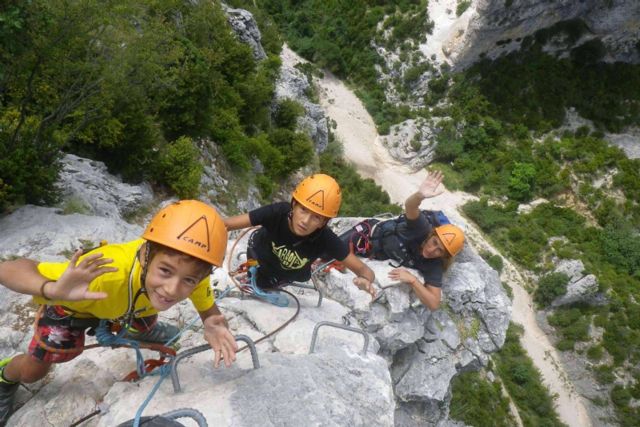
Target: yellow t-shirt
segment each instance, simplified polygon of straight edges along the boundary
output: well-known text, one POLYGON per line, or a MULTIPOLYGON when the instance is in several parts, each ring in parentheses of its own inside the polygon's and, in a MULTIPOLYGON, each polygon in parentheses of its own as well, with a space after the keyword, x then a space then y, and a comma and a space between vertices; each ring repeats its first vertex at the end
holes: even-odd
MULTIPOLYGON (((60 305, 69 309, 73 312, 75 317, 93 317, 101 319, 113 320, 119 318, 127 313, 129 305, 141 286, 140 280, 141 268, 140 263, 136 258, 137 251, 144 242, 143 238, 122 244, 110 244, 102 246, 94 251, 102 253, 104 258, 110 258, 115 261, 107 265, 117 267, 119 271, 106 273, 93 280, 89 286, 89 291, 106 292, 108 297, 101 300, 71 301, 47 301, 38 296, 34 296, 34 301, 39 304, 60 305), (131 290, 129 289, 130 273, 131 277, 131 290)), ((210 279, 208 275, 196 287, 189 297, 197 311, 206 311, 214 305, 214 298, 210 283, 210 279)), ((38 264, 38 269, 41 274, 51 280, 56 280, 63 274, 69 263, 68 261, 59 263, 43 262, 38 264)), ((152 315, 157 313, 144 293, 138 297, 135 306, 135 317, 143 317, 152 315)))

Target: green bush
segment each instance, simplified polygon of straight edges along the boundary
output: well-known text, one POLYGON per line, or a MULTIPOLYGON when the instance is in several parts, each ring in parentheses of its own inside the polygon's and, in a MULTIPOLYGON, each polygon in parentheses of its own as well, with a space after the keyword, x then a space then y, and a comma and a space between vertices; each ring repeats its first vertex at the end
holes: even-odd
POLYGON ((279 169, 275 169, 269 163, 265 164, 266 167, 273 170, 273 174, 277 177, 285 177, 308 163, 312 158, 314 153, 313 149, 313 145, 307 135, 284 128, 277 128, 270 132, 268 136, 269 143, 279 151, 283 157, 283 161, 279 169))
POLYGON ((493 254, 487 251, 481 251, 480 254, 483 259, 494 269, 500 273, 504 267, 503 260, 501 256, 497 254, 493 254))
POLYGON ((471 4, 471 0, 458 0, 458 2, 456 8, 456 16, 458 16, 458 17, 464 13, 468 8, 471 4))
POLYGON ((615 380, 615 376, 613 372, 613 367, 608 365, 600 365, 594 368, 594 373, 597 381, 601 384, 611 384, 615 380))
POLYGON ((470 372, 457 375, 451 382, 452 396, 450 406, 450 418, 463 422, 467 425, 479 427, 510 426, 516 424, 510 412, 508 399, 503 396, 499 382, 491 382, 484 378, 477 372, 470 372))
POLYGON ((600 345, 592 345, 587 351, 587 356, 590 360, 595 361, 599 361, 603 358, 604 354, 604 350, 602 346, 600 345))
POLYGON ((571 308, 569 309, 561 308, 548 317, 549 324, 557 328, 560 333, 562 338, 557 346, 561 351, 573 350, 575 341, 587 341, 591 338, 589 337, 590 317, 584 314, 577 308, 571 308))
POLYGON ((320 155, 320 168, 322 172, 330 175, 336 179, 342 188, 342 203, 340 212, 341 216, 353 216, 370 217, 387 212, 395 214, 402 212, 402 208, 396 204, 392 204, 387 193, 371 179, 364 179, 359 176, 354 167, 343 159, 341 146, 336 142, 330 142, 329 147, 320 155))
POLYGON ((563 295, 566 293, 566 289, 569 278, 565 273, 550 273, 540 278, 534 294, 534 301, 542 308, 548 307, 552 301, 558 297, 563 295))
POLYGON ((483 198, 478 201, 473 201, 466 203, 463 207, 464 213, 480 226, 483 231, 490 232, 499 228, 503 228, 507 227, 514 222, 516 215, 515 211, 514 211, 494 205, 488 205, 488 198, 483 198))
POLYGON ((526 201, 530 199, 533 194, 535 182, 536 171, 534 165, 527 163, 516 163, 512 171, 509 181, 509 194, 513 199, 521 201, 526 201))
POLYGON ((187 137, 182 137, 162 148, 160 153, 159 168, 159 173, 162 179, 175 193, 179 197, 183 199, 189 199, 196 198, 199 192, 200 181, 203 170, 203 166, 199 162, 199 151, 194 145, 191 139, 187 137))
POLYGON ((275 124, 279 127, 291 130, 295 130, 298 117, 304 113, 304 109, 300 103, 290 99, 281 100, 276 107, 274 117, 275 124))
POLYGON ((512 323, 507 331, 507 337, 503 348, 494 355, 497 370, 510 396, 518 409, 521 420, 525 426, 563 426, 554 410, 553 400, 542 382, 541 375, 535 367, 520 344, 519 337, 522 333, 522 327, 512 323))

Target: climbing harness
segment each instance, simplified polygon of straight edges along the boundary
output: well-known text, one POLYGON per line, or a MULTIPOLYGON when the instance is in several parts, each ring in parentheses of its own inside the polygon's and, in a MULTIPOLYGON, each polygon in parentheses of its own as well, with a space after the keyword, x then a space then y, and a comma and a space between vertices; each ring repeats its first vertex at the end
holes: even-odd
MULTIPOLYGON (((396 218, 380 222, 374 225, 369 236, 369 242, 371 249, 370 257, 377 259, 391 259, 398 262, 398 265, 390 261, 389 265, 395 268, 406 266, 413 267, 414 262, 410 254, 409 236, 407 236, 407 229, 408 225, 406 214, 402 214, 396 218)), ((442 211, 437 211, 421 210, 420 213, 427 221, 433 229, 443 225, 450 224, 450 221, 442 211)))

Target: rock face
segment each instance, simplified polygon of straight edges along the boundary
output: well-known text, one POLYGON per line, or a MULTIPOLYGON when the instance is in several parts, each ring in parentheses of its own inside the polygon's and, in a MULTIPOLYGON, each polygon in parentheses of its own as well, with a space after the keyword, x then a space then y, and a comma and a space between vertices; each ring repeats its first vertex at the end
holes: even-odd
POLYGON ((252 48, 254 57, 257 60, 264 60, 267 56, 261 44, 261 33, 252 15, 249 11, 241 9, 235 9, 222 4, 227 20, 238 37, 242 42, 247 44, 252 48))
POLYGON ((465 67, 476 61, 481 53, 485 53, 489 57, 494 57, 509 50, 517 49, 522 38, 540 29, 549 27, 558 22, 576 19, 584 21, 589 30, 575 45, 579 45, 588 40, 595 38, 601 39, 606 48, 608 61, 640 62, 640 52, 636 47, 640 37, 640 3, 635 0, 613 0, 604 2, 600 0, 562 0, 550 2, 539 0, 474 0, 474 5, 476 13, 472 16, 463 38, 455 45, 451 58, 456 67, 465 67))
POLYGON ((388 135, 380 137, 382 142, 388 149, 392 157, 404 164, 408 164, 415 170, 425 167, 433 160, 437 143, 437 138, 438 130, 436 125, 423 119, 410 119, 392 126, 388 135))
POLYGON ((208 140, 199 140, 197 145, 204 168, 200 183, 200 191, 205 194, 209 201, 221 211, 229 215, 247 212, 260 206, 260 199, 259 190, 254 186, 250 184, 246 190, 244 185, 240 190, 237 184, 231 182, 233 175, 232 169, 225 157, 222 154, 219 146, 212 141, 208 140))
POLYGON ((79 210, 83 213, 104 217, 118 219, 124 218, 150 206, 153 198, 152 190, 148 184, 132 185, 124 183, 118 178, 108 173, 106 165, 102 162, 86 159, 68 153, 63 157, 61 170, 57 186, 62 190, 63 205, 79 210))
POLYGON ((298 118, 298 128, 305 132, 311 139, 314 143, 317 152, 322 152, 327 147, 329 134, 327 120, 324 111, 320 105, 311 101, 309 95, 313 89, 311 83, 305 74, 295 67, 298 60, 285 44, 281 53, 282 63, 279 76, 276 82, 275 100, 290 99, 300 103, 303 107, 305 112, 303 116, 298 118))
MULTIPOLYGON (((446 275, 442 308, 434 312, 425 309, 403 285, 389 282, 386 277, 390 266, 383 262, 371 262, 381 286, 386 288, 380 298, 374 302, 352 284, 353 275, 332 270, 319 276, 317 282, 325 297, 321 306, 317 307, 318 295, 315 290, 291 288, 290 307, 280 308, 244 296, 235 290, 218 302, 234 334, 242 334, 257 340, 292 318, 296 312, 295 296, 300 305, 300 313, 282 331, 257 345, 260 367, 254 370, 248 354, 240 353, 238 361, 230 369, 213 369, 211 352, 203 352, 187 359, 178 366, 182 392, 175 394, 168 380, 156 392, 143 414, 154 415, 185 407, 199 410, 211 425, 247 426, 350 425, 358 426, 431 425, 446 423, 450 381, 459 372, 486 364, 488 355, 502 345, 510 315, 509 302, 494 271, 470 249, 464 249, 446 275), (364 356, 362 335, 328 326, 319 330, 314 353, 309 353, 314 327, 322 320, 362 329, 371 338, 364 356)), ((17 401, 22 405, 8 425, 29 425, 33 419, 46 420, 51 426, 65 426, 93 412, 98 402, 104 411, 94 417, 87 425, 112 426, 131 419, 155 386, 158 377, 148 377, 135 384, 119 381, 136 366, 134 352, 129 349, 100 349, 87 351, 72 361, 56 367, 45 380, 30 386, 33 394, 20 390, 17 401)), ((51 208, 25 207, 0 220, 0 229, 8 231, 0 243, 3 251, 0 255, 15 254, 41 259, 62 258, 49 245, 56 244, 63 248, 72 244, 77 235, 98 234, 93 223, 112 223, 112 219, 58 214, 51 208), (47 234, 47 243, 36 237, 46 232, 41 224, 51 224, 53 217, 58 221, 47 234), (15 225, 28 216, 35 217, 20 228, 15 225), (66 235, 73 226, 78 234, 66 235)), ((30 319, 35 309, 28 296, 18 295, 0 286, 0 354, 4 357, 24 350, 32 336, 30 319)), ((196 312, 187 300, 160 314, 164 320, 187 328, 180 342, 183 350, 204 343, 196 312)), ((211 279, 215 288, 221 290, 232 284, 226 272, 218 268, 211 279)), ((120 224, 112 224, 122 229, 118 241, 138 237, 142 229, 120 224)), ((245 243, 241 241, 228 257, 236 263, 245 243)), ((342 219, 336 222, 345 228, 357 219, 342 219)), ((145 357, 156 357, 155 353, 145 351, 145 357)))
MULTIPOLYGON (((371 304, 367 295, 360 292, 351 284, 352 275, 339 273, 332 270, 320 281, 319 286, 325 295, 352 309, 347 319, 360 326, 375 337, 380 346, 380 353, 386 356, 390 362, 395 394, 398 406, 396 413, 398 419, 407 419, 401 425, 416 425, 434 424, 445 419, 451 379, 459 372, 478 368, 487 364, 489 354, 496 351, 503 345, 511 313, 510 301, 502 287, 497 273, 480 257, 469 248, 465 248, 457 257, 445 276, 443 287, 443 301, 440 309, 432 312, 425 308, 403 284, 389 282, 388 273, 392 268, 387 262, 368 260, 368 264, 374 271, 381 286, 386 288, 379 300, 371 304)), ((349 221, 342 221, 340 226, 347 227, 349 221)))
POLYGON ((584 274, 585 269, 581 260, 560 260, 557 264, 553 272, 566 274, 569 278, 566 293, 552 301, 552 307, 556 307, 581 302, 596 304, 603 302, 601 297, 598 296, 598 282, 596 276, 592 274, 584 274))

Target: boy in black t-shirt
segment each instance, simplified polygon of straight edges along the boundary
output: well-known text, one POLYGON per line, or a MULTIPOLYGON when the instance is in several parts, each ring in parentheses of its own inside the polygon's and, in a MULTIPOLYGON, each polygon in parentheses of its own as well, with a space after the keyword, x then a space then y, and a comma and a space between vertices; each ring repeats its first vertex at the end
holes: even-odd
POLYGON ((224 221, 229 231, 258 225, 263 226, 252 234, 248 246, 248 258, 257 260, 259 264, 257 272, 257 285, 264 289, 274 289, 293 281, 308 281, 311 276, 311 265, 322 253, 341 262, 357 276, 353 281, 356 286, 375 297, 376 292, 372 284, 375 278, 373 271, 354 255, 349 252, 348 246, 337 237, 333 231, 326 226, 329 220, 337 216, 341 201, 341 193, 339 185, 332 177, 322 174, 316 174, 304 179, 293 191, 291 203, 282 202, 264 206, 244 214, 228 218, 224 221))

